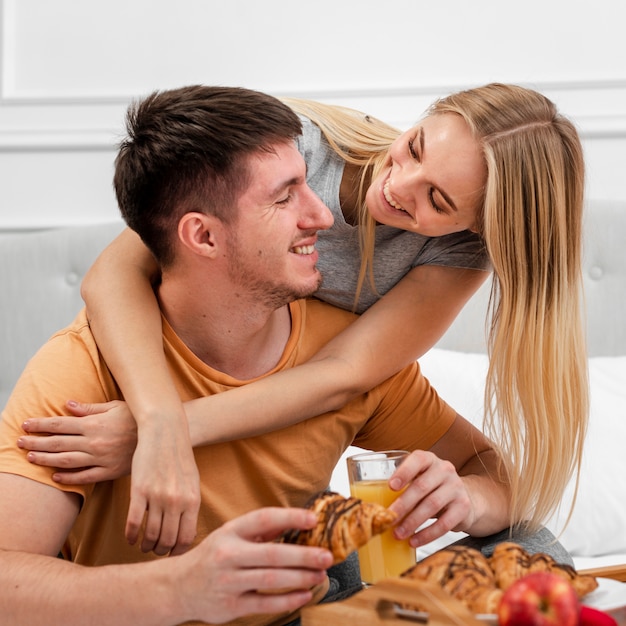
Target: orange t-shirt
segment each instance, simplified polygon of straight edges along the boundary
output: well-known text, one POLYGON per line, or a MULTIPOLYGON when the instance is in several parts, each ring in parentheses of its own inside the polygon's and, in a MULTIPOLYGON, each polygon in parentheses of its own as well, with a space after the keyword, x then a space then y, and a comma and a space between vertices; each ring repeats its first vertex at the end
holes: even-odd
MULTIPOLYGON (((314 492, 327 488, 335 465, 349 444, 369 449, 428 449, 448 430, 457 415, 436 393, 414 363, 369 392, 358 397, 342 408, 262 436, 197 448, 194 452, 201 479, 201 506, 198 524, 197 543, 226 521, 251 510, 266 506, 302 506, 314 492)), ((29 464, 23 450, 17 449, 16 440, 22 433, 21 424, 27 417, 64 414, 66 399, 78 398, 86 402, 102 402, 123 398, 97 348, 83 310, 70 327, 53 336, 28 364, 6 406, 0 426, 0 471, 24 476, 56 488, 77 493, 83 497, 83 506, 64 548, 66 558, 85 565, 99 565, 143 561, 160 558, 126 542, 124 531, 129 502, 130 477, 88 486, 61 486, 51 480, 52 469, 29 464)), ((292 324, 291 334, 279 363, 272 372, 293 367, 307 360, 354 319, 353 315, 314 299, 297 301, 290 305, 292 324)), ((163 334, 166 357, 182 401, 220 392, 252 382, 237 380, 206 365, 187 348, 164 319, 163 334)), ((253 616, 236 621, 242 624, 267 625, 281 616, 253 616)), ((207 415, 206 419, 219 419, 218 415, 207 415)), ((51 521, 42 517, 42 527, 51 521)))

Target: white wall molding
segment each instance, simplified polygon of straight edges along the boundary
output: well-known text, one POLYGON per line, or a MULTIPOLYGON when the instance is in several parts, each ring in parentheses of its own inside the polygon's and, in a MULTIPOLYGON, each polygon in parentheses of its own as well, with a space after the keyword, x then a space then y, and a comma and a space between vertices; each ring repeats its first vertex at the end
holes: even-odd
POLYGON ((114 134, 108 131, 80 130, 50 131, 41 129, 36 130, 0 131, 0 152, 28 152, 103 151, 114 150, 117 143, 114 138, 114 134))
MULTIPOLYGON (((403 40, 395 43, 395 69, 377 75, 375 59, 364 59, 372 68, 372 76, 351 64, 347 65, 349 80, 337 80, 347 70, 343 67, 319 68, 294 77, 282 67, 272 67, 278 51, 266 47, 258 57, 233 54, 202 72, 203 61, 185 56, 188 42, 182 32, 176 30, 172 5, 165 1, 115 0, 86 4, 78 0, 57 0, 54 6, 44 0, 0 0, 0 151, 73 150, 111 150, 121 135, 127 103, 155 88, 189 83, 188 76, 202 76, 202 82, 224 84, 223 76, 232 76, 235 85, 249 76, 245 63, 267 59, 268 70, 248 86, 281 95, 309 98, 356 107, 402 128, 409 127, 435 98, 477 84, 485 70, 478 66, 465 83, 455 80, 451 68, 461 64, 439 55, 442 72, 414 72, 407 52, 414 52, 414 46, 403 40), (128 15, 141 15, 150 27, 172 28, 172 38, 180 45, 165 53, 150 29, 136 32, 126 48, 118 37, 109 40, 102 32, 125 26, 117 20, 128 15), (150 78, 155 67, 146 66, 144 72, 133 60, 152 46, 156 66, 170 58, 175 61, 158 72, 164 82, 152 85, 150 78), (127 62, 133 80, 125 81, 118 69, 127 62), (147 16, 140 9, 149 5, 153 12, 147 16), (110 52, 102 48, 107 42, 110 52)), ((541 69, 533 82, 508 79, 537 89, 555 100, 560 109, 576 122, 583 138, 626 138, 626 70, 621 63, 607 62, 609 50, 598 49, 598 61, 554 79, 543 61, 541 45, 522 54, 517 47, 524 36, 511 30, 511 48, 500 58, 491 54, 489 76, 520 76, 520 58, 526 58, 532 75, 534 66, 541 69), (510 74, 506 70, 508 57, 514 62, 510 74)), ((229 44, 240 28, 225 21, 221 30, 192 50, 209 59, 229 44)), ((215 2, 182 1, 181 10, 197 21, 215 21, 215 2)), ((304 66, 317 56, 326 59, 327 48, 317 50, 299 49, 304 66)), ((269 0, 267 8, 256 16, 262 21, 274 10, 283 9, 285 0, 269 0)), ((493 18, 502 7, 494 0, 477 9, 493 18)), ((247 31, 251 51, 264 38, 256 31, 247 31)), ((426 47, 439 40, 429 30, 418 38, 426 47)), ((594 15, 583 16, 571 11, 573 22, 587 25, 594 15)), ((388 8, 406 12, 410 3, 392 0, 388 8)), ((295 34, 283 33, 286 47, 300 41, 295 34)), ((381 29, 387 21, 397 24, 393 15, 379 15, 381 29)), ((372 28, 372 20, 362 16, 358 21, 366 29, 372 28)), ((221 11, 237 13, 236 1, 231 7, 221 6, 221 11)), ((435 18, 443 8, 429 7, 429 15, 435 18)), ((306 5, 290 6, 295 12, 306 11, 306 5)), ((197 26, 187 20, 186 26, 192 34, 197 26)), ((454 59, 453 36, 448 43, 454 59)), ((564 51, 570 49, 560 34, 564 51)), ((471 38, 475 47, 485 43, 471 38)), ((369 0, 362 0, 364 13, 369 0)), ((453 31, 461 25, 449 24, 453 31)))
POLYGON ((455 91, 496 80, 530 86, 546 94, 579 127, 588 163, 588 190, 592 197, 626 199, 623 156, 626 152, 626 73, 623 28, 626 6, 621 0, 597 0, 591 8, 585 0, 527 0, 521 5, 492 0, 422 3, 411 0, 386 0, 383 11, 378 0, 360 0, 358 13, 352 4, 329 0, 266 0, 262 3, 239 0, 58 0, 0 0, 0 229, 106 221, 118 217, 111 182, 116 146, 124 134, 124 118, 129 102, 152 91, 195 83, 241 85, 281 96, 296 96, 354 107, 403 129, 412 126, 434 99, 455 91))
MULTIPOLYGON (((26 98, 9 97, 2 95, 0 99, 0 151, 23 150, 106 150, 114 148, 123 130, 123 120, 126 107, 133 97, 111 96, 99 98, 75 96, 71 98, 32 97, 26 98)), ((626 138, 626 79, 612 81, 600 80, 568 81, 529 85, 554 99, 562 111, 576 122, 583 138, 626 138)), ((466 88, 470 85, 430 85, 415 87, 395 87, 334 90, 314 90, 274 93, 279 96, 286 95, 313 99, 354 107, 375 115, 402 128, 410 126, 434 98, 466 88)))

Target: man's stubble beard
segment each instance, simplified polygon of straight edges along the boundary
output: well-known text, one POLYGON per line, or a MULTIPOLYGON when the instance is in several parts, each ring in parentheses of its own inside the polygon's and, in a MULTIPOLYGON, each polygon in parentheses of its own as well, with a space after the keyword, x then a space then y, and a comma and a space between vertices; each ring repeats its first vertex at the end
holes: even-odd
POLYGON ((295 300, 311 296, 320 288, 323 278, 319 272, 314 286, 307 287, 284 283, 278 283, 270 279, 259 278, 256 264, 251 261, 251 255, 246 255, 239 244, 237 237, 233 235, 229 239, 229 254, 228 267, 229 275, 234 284, 241 288, 243 293, 247 294, 251 301, 263 305, 269 309, 275 310, 295 300))

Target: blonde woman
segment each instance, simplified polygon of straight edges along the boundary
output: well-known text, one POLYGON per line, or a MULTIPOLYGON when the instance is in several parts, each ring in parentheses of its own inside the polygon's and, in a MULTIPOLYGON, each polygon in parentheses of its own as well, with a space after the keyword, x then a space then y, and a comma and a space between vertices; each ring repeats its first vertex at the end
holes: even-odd
MULTIPOLYGON (((33 450, 32 462, 59 467, 88 469, 57 472, 55 479, 62 483, 105 480, 130 470, 111 439, 102 447, 97 433, 130 410, 138 426, 138 444, 132 460, 132 492, 127 527, 128 540, 136 541, 146 514, 142 548, 160 553, 184 551, 195 535, 198 481, 190 446, 256 435, 342 406, 355 395, 378 384, 430 349, 491 271, 492 289, 487 325, 490 365, 487 377, 485 431, 500 447, 512 487, 511 526, 524 521, 534 530, 558 505, 565 485, 579 467, 588 414, 586 355, 581 309, 581 240, 584 174, 581 145, 574 126, 542 94, 517 86, 494 84, 457 93, 435 102, 418 125, 403 133, 356 111, 304 101, 287 101, 302 117, 305 129, 299 146, 308 164, 308 182, 334 213, 335 223, 328 233, 319 233, 319 265, 325 280, 317 296, 345 308, 354 308, 362 316, 307 363, 217 395, 182 405, 169 379, 160 343, 161 323, 150 282, 158 279, 158 270, 151 256, 132 232, 125 231, 99 258, 84 282, 83 291, 95 336, 128 404, 86 405, 70 402, 70 411, 82 419, 29 420, 29 432, 70 433, 73 437, 23 438, 22 446, 33 450), (180 423, 189 420, 189 438, 180 435, 180 423)), ((413 545, 434 539, 422 530, 413 545)))

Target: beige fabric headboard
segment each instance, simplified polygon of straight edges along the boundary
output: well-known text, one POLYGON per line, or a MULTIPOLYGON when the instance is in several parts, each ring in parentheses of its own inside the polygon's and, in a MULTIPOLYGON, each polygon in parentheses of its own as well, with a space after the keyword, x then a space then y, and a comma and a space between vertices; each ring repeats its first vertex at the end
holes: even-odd
MULTIPOLYGON (((626 202, 603 202, 597 201, 588 203, 585 222, 584 276, 589 356, 611 356, 626 355, 626 202)), ((438 348, 468 352, 485 352, 485 323, 487 302, 491 283, 489 278, 479 291, 466 306, 438 344, 438 348)))
POLYGON ((55 332, 70 323, 83 305, 80 295, 80 284, 85 273, 101 250, 122 230, 122 222, 115 223, 61 228, 38 232, 0 234, 0 409, 4 406, 11 390, 27 361, 44 342, 55 332))
MULTIPOLYGON (((4 405, 12 387, 27 361, 52 333, 68 324, 82 306, 80 283, 84 274, 99 252, 124 226, 118 223, 64 228, 34 233, 0 234, 0 408, 4 405)), ((585 276, 590 356, 626 354, 626 203, 597 202, 589 204, 586 226, 585 276)), ((440 342, 437 347, 468 352, 485 352, 484 323, 489 284, 488 280, 479 293, 475 295, 440 342)))

